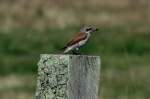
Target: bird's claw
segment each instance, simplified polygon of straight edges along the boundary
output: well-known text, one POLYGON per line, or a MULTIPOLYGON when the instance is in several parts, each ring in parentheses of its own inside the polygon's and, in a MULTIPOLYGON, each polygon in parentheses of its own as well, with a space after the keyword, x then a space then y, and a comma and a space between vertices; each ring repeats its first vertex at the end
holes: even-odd
POLYGON ((78 51, 75 51, 75 50, 71 52, 75 55, 80 55, 82 54, 78 51))

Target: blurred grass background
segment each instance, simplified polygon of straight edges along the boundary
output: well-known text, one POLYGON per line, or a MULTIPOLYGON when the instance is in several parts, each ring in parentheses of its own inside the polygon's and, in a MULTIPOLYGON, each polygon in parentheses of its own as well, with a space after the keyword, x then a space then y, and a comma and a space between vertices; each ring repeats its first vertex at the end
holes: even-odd
POLYGON ((0 99, 22 99, 34 99, 35 89, 36 85, 37 69, 37 63, 39 59, 39 54, 44 53, 61 53, 60 48, 62 48, 66 43, 79 29, 81 25, 86 24, 90 25, 94 25, 99 28, 99 31, 93 34, 91 40, 86 46, 81 49, 84 54, 97 55, 101 56, 102 65, 101 72, 100 95, 100 99, 150 99, 150 78, 149 80, 150 72, 150 27, 150 1, 148 0, 78 0, 74 1, 68 0, 60 1, 62 0, 1 0, 0 3, 0 99))

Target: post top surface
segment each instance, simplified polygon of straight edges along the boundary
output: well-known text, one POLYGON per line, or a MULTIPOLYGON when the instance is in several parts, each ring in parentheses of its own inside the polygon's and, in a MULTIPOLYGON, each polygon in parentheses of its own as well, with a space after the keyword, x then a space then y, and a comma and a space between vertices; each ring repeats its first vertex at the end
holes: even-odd
POLYGON ((79 55, 67 54, 40 54, 41 58, 43 56, 64 56, 69 57, 67 56, 78 57, 78 56, 85 57, 93 57, 100 58, 100 56, 92 55, 79 55))

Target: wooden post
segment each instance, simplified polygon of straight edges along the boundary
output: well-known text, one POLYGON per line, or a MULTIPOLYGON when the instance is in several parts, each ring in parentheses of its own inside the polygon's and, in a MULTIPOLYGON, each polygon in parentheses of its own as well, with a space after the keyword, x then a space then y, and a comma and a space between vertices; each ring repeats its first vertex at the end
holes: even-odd
POLYGON ((98 99, 99 77, 100 79, 100 58, 97 56, 77 55, 59 55, 45 54, 41 54, 41 58, 38 64, 38 78, 37 82, 36 99, 98 99))

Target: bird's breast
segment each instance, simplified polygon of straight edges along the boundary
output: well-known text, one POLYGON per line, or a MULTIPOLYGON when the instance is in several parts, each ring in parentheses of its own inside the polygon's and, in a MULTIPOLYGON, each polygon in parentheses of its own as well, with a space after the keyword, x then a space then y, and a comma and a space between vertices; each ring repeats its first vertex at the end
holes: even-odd
POLYGON ((87 37, 83 40, 82 40, 77 44, 80 46, 84 45, 88 40, 91 35, 89 34, 87 34, 87 37))

